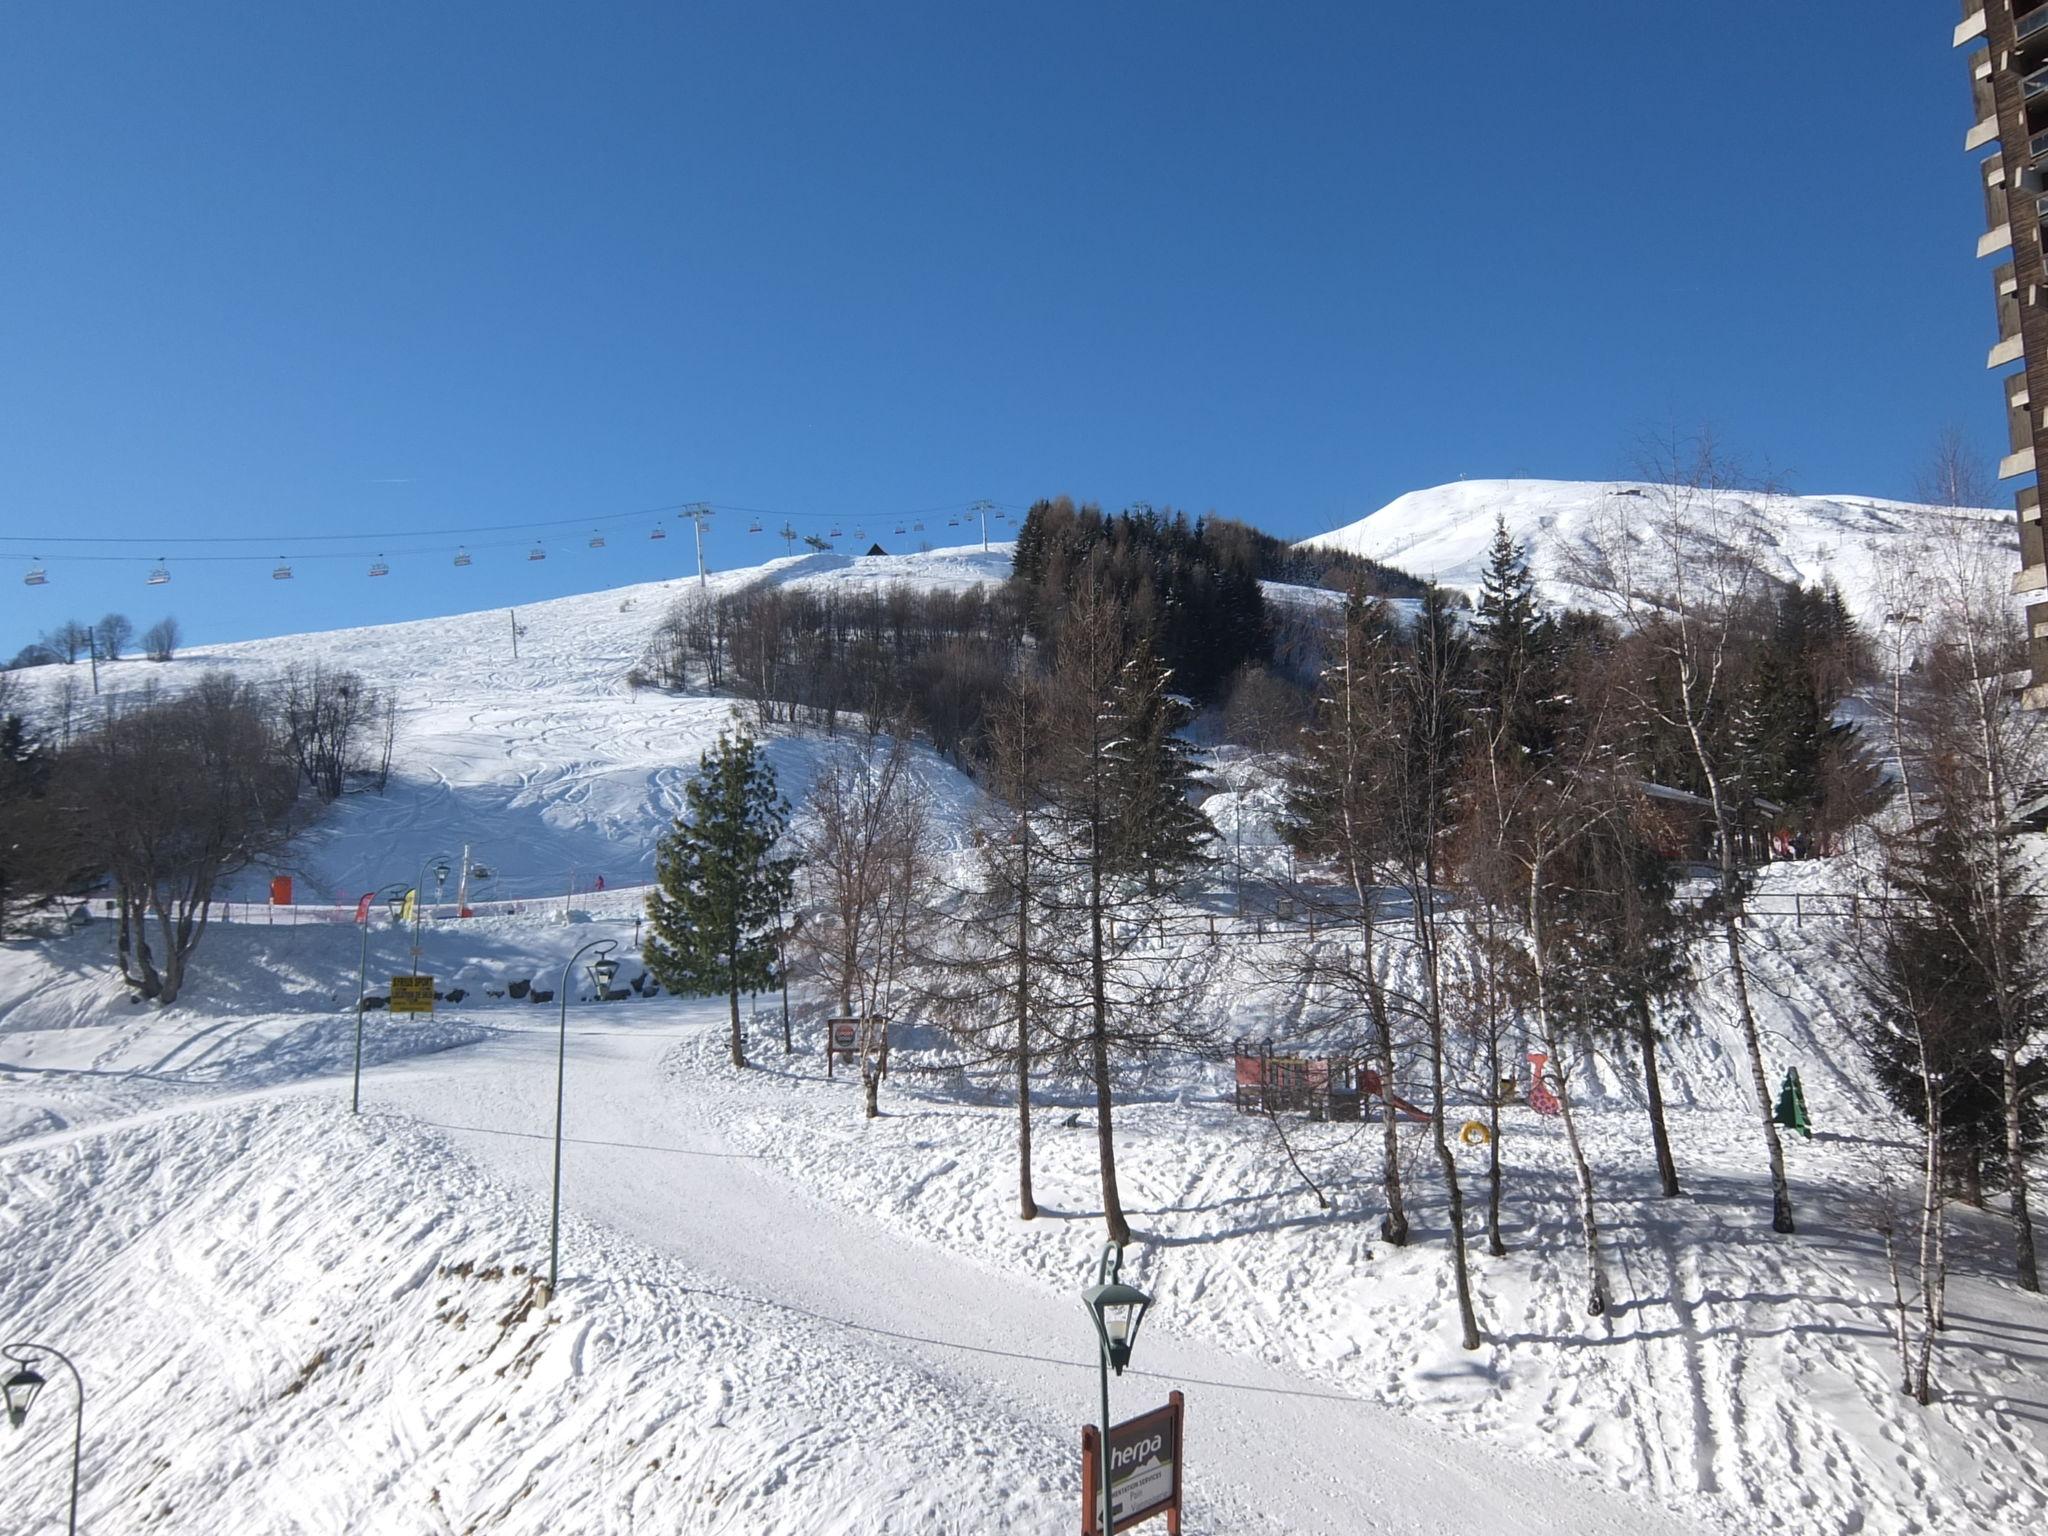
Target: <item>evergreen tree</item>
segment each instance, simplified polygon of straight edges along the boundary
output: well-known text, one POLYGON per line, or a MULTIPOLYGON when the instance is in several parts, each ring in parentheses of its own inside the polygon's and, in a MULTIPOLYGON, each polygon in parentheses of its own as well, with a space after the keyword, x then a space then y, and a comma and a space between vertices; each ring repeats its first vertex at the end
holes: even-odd
MULTIPOLYGON (((2016 922, 1995 937, 1979 905, 1982 881, 1969 840, 1947 818, 1934 818, 1896 850, 1892 865, 1898 897, 1886 914, 1881 942, 1867 954, 1859 985, 1869 1009, 1866 1048, 1881 1086, 1898 1109, 1934 1133, 1940 1168, 1972 1204, 1981 1204, 1983 1192, 2006 1184, 2005 1131, 1998 1008, 1988 955, 2003 937, 2008 975, 2037 1007, 2044 980, 2024 952, 2028 928, 2016 922)), ((2039 1149, 2042 1136, 2041 1096, 2048 1091, 2048 1063, 2031 1063, 2023 1089, 2022 1134, 2028 1151, 2039 1149)), ((2011 859, 2003 841, 1980 856, 2011 859)))
POLYGON ((770 990, 777 982, 777 914, 790 903, 795 860, 773 853, 789 822, 790 804, 777 793, 775 776, 757 743, 746 735, 721 737, 701 759, 698 775, 686 788, 686 810, 657 846, 656 889, 648 895, 649 937, 642 954, 652 975, 669 991, 682 995, 727 995, 730 1003, 730 1051, 734 1067, 746 1066, 738 1007, 740 992, 770 990))
POLYGON ((1526 548, 1510 536, 1504 516, 1497 517, 1471 635, 1474 702, 1485 730, 1498 737, 1504 749, 1524 759, 1543 760, 1554 750, 1557 727, 1557 638, 1555 628, 1539 606, 1526 548))
POLYGON ((0 935, 4 935, 8 899, 15 888, 32 880, 37 872, 37 852, 49 841, 50 823, 58 820, 37 804, 47 792, 51 766, 38 738, 21 714, 0 712, 0 935))
POLYGON ((1149 895, 1206 861, 1205 845, 1214 837, 1214 827, 1193 801, 1206 786, 1190 743, 1179 733, 1191 717, 1186 702, 1170 691, 1171 676, 1147 638, 1124 665, 1109 707, 1116 735, 1107 748, 1115 800, 1115 838, 1110 867, 1118 873, 1142 876, 1149 895))
POLYGON ((1679 864, 1660 855, 1646 806, 1618 805, 1614 813, 1589 829, 1564 889, 1559 892, 1558 1011, 1580 1031, 1626 1037, 1640 1052, 1655 1156, 1663 1196, 1675 1199, 1681 1191, 1666 1122, 1658 1058, 1657 1013, 1686 994, 1690 986, 1689 947, 1702 930, 1699 914, 1678 901, 1679 864))

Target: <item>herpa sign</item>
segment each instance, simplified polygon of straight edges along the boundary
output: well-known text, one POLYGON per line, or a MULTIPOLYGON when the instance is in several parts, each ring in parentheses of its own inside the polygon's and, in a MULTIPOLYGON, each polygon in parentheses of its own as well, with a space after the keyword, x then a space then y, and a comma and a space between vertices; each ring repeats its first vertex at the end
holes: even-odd
MULTIPOLYGON (((1111 1427, 1109 1434, 1110 1531, 1120 1532, 1160 1514, 1166 1515, 1168 1536, 1180 1536, 1183 1475, 1184 1396, 1174 1390, 1166 1406, 1111 1427)), ((1083 1427, 1082 1536, 1100 1536, 1098 1483, 1101 1455, 1094 1426, 1083 1427)))

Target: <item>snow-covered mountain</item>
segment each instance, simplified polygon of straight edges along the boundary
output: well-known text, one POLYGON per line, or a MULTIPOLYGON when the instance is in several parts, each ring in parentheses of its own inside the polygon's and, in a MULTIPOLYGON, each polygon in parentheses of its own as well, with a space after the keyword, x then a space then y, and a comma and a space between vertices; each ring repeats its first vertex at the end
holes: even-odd
MULTIPOLYGON (((1635 481, 1591 482, 1533 480, 1471 480, 1410 492, 1354 523, 1301 542, 1359 554, 1468 592, 1477 592, 1497 514, 1505 519, 1511 535, 1529 546, 1534 566, 1551 601, 1573 602, 1576 594, 1558 577, 1557 554, 1606 510, 1650 506, 1663 488, 1635 481)), ((1879 611, 1874 595, 1878 565, 1888 554, 1907 553, 1950 528, 1997 555, 2000 563, 2017 565, 2017 533, 2012 510, 1941 508, 1860 496, 1798 496, 1726 493, 1753 511, 1766 534, 1765 559, 1774 576, 1807 584, 1833 580, 1859 619, 1879 611)))

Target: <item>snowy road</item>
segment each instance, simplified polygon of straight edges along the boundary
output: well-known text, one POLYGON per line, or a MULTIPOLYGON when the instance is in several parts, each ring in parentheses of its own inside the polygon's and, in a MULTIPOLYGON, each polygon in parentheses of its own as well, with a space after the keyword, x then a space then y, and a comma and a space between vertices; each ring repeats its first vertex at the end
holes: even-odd
MULTIPOLYGON (((1059 1427, 1094 1418, 1094 1364, 1078 1293, 1093 1253, 1075 1253, 1075 1295, 1059 1295, 836 1216, 724 1142, 660 1068, 682 1034, 718 1025, 717 1007, 688 1006, 661 1025, 571 1028, 564 1209, 676 1257, 722 1282, 723 1298, 856 1331, 1019 1416, 1059 1427)), ((1134 1415, 1178 1386, 1189 1396, 1190 1531, 1581 1532, 1670 1533, 1704 1528, 1478 1444, 1455 1441, 1374 1405, 1176 1335, 1171 1317, 1154 1316, 1145 1327, 1142 1365, 1113 1387, 1116 1416, 1134 1415)), ((368 1105, 409 1114, 440 1128, 503 1182, 545 1201, 550 1168, 556 1032, 538 1023, 484 1045, 383 1067, 365 1085, 368 1105)), ((583 1257, 572 1240, 563 1253, 564 1291, 576 1286, 583 1257)))

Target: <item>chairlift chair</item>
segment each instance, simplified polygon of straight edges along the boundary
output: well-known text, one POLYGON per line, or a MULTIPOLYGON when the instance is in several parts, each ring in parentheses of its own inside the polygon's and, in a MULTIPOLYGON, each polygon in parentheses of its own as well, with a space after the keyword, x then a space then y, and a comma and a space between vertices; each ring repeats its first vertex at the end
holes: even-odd
POLYGON ((659 526, 655 526, 650 533, 650 539, 657 541, 666 539, 667 535, 664 529, 659 526))
POLYGON ((904 525, 900 524, 896 524, 893 531, 895 535, 900 536, 904 535, 907 531, 904 525))
POLYGON ((281 556, 280 561, 271 573, 272 579, 281 581, 293 579, 292 566, 281 556))
POLYGON ((531 549, 527 558, 531 561, 540 561, 546 558, 544 547, 537 545, 531 549))
POLYGON ((956 516, 948 520, 947 527, 959 527, 959 520, 956 516))
POLYGON ((913 522, 913 531, 922 532, 925 526, 921 520, 913 522))
POLYGON ((592 549, 600 549, 605 547, 605 537, 600 533, 594 531, 588 542, 588 547, 592 549))
POLYGON ((171 578, 167 565, 160 556, 159 561, 150 571, 146 578, 146 584, 153 586, 167 584, 171 578))
POLYGON ((835 525, 829 529, 829 537, 836 539, 842 536, 842 530, 839 526, 835 525))
POLYGON ((459 548, 452 560, 455 567, 470 567, 473 562, 470 553, 464 548, 459 548))
POLYGON ((23 579, 26 586, 39 586, 48 584, 48 578, 46 570, 41 564, 30 566, 23 579))
POLYGON ((747 531, 751 534, 757 534, 764 531, 762 523, 757 519, 751 520, 747 531))
POLYGON ((380 555, 369 567, 368 575, 373 578, 389 575, 389 566, 380 555))

